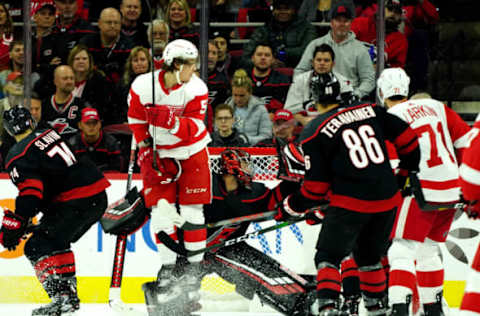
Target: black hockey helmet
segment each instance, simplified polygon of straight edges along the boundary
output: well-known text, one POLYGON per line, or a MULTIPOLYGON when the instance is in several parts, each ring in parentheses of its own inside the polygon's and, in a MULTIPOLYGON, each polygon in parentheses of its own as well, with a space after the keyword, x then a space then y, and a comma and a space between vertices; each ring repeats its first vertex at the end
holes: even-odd
POLYGON ((221 153, 220 166, 220 174, 229 174, 235 176, 240 183, 246 187, 250 186, 253 177, 252 172, 250 156, 247 152, 239 149, 226 149, 221 153))
POLYGON ((326 105, 331 104, 339 103, 341 101, 340 90, 340 83, 336 77, 332 72, 327 73, 315 75, 312 77, 310 86, 313 100, 315 103, 326 104, 326 105))
POLYGON ((33 130, 36 126, 36 122, 32 117, 28 109, 20 105, 12 108, 8 110, 3 113, 3 124, 6 131, 12 136, 18 135, 23 133, 29 129, 33 130))

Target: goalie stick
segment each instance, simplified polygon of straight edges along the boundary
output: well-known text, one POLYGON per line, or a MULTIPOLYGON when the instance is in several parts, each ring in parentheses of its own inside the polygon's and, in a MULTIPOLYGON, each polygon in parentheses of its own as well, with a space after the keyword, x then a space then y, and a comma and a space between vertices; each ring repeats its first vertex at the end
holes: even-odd
POLYGON ((290 218, 289 220, 282 222, 276 224, 262 229, 257 231, 248 233, 244 235, 231 239, 225 240, 213 245, 200 249, 191 251, 187 250, 181 245, 176 242, 166 233, 162 231, 157 234, 157 236, 162 243, 168 248, 174 252, 178 254, 183 256, 188 257, 203 253, 217 248, 229 246, 246 240, 251 237, 257 236, 271 231, 283 228, 306 219, 304 216, 296 218, 290 218))
MULTIPOLYGON (((127 235, 118 235, 116 241, 111 280, 109 291, 109 304, 111 308, 125 314, 130 314, 137 313, 132 309, 124 304, 121 299, 121 284, 122 280, 126 249, 126 245, 127 235)), ((134 137, 132 134, 132 138, 130 151, 126 189, 126 193, 129 192, 131 187, 135 160, 136 147, 136 142, 134 137)))

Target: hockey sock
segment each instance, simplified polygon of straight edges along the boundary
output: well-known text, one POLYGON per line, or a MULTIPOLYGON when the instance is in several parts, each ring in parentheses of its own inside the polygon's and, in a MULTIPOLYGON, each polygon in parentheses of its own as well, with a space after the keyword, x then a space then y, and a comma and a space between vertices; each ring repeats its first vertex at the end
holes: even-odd
MULTIPOLYGON (((165 265, 174 265, 176 261, 177 255, 176 253, 171 250, 162 243, 161 242, 157 235, 155 235, 157 245, 158 253, 161 259, 161 262, 162 266, 165 265)), ((166 232, 169 236, 172 239, 177 242, 178 242, 178 240, 176 228, 175 228, 171 231, 166 232)))
POLYGON ((341 266, 341 278, 343 290, 343 293, 345 297, 349 296, 360 295, 360 291, 359 276, 358 267, 355 261, 352 256, 348 256, 342 261, 341 266))
POLYGON ((368 297, 379 298, 383 297, 386 292, 386 278, 384 270, 382 265, 379 263, 374 265, 359 267, 360 288, 363 294, 368 297))
POLYGON ((418 284, 419 288, 420 300, 422 304, 433 304, 437 302, 437 295, 443 291, 444 273, 443 264, 440 255, 440 250, 438 244, 427 239, 426 238, 425 242, 420 244, 417 251, 417 258, 416 271, 418 284))
POLYGON ((317 277, 317 288, 316 286, 317 293, 317 297, 323 299, 338 299, 340 294, 341 288, 341 278, 339 270, 339 267, 331 263, 325 261, 318 264, 317 277))
MULTIPOLYGON (((206 229, 201 229, 197 230, 184 231, 184 244, 186 249, 190 251, 195 251, 206 247, 206 241, 207 233, 206 229)), ((180 205, 180 212, 181 216, 189 222, 196 224, 205 224, 205 219, 203 213, 203 205, 199 204, 193 205, 180 205)), ((188 262, 200 262, 203 258, 203 253, 201 254, 195 255, 188 258, 188 262)))
POLYGON ((75 261, 73 253, 71 250, 63 250, 61 251, 57 251, 49 255, 45 256, 41 258, 34 264, 34 268, 36 275, 38 279, 43 285, 49 276, 54 275, 67 278, 75 276, 75 261))
POLYGON ((468 275, 467 284, 461 305, 459 315, 466 316, 475 313, 480 315, 480 304, 478 303, 480 300, 480 243, 479 245, 474 260, 472 264, 471 269, 468 275))

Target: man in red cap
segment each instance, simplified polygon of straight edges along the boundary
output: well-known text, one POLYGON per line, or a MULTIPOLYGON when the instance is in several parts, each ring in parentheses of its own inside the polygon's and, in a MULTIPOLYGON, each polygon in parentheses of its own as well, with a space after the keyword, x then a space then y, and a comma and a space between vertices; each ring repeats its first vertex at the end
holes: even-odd
POLYGON ((121 150, 119 141, 117 141, 113 135, 106 133, 102 130, 102 124, 98 112, 95 108, 87 107, 82 110, 81 120, 78 124, 79 131, 68 140, 75 155, 79 158, 86 155, 102 172, 111 171, 122 171, 124 159, 121 155, 121 150))
POLYGON ((255 145, 255 147, 274 147, 279 139, 285 143, 294 141, 296 137, 294 133, 296 125, 296 121, 293 115, 289 110, 283 109, 278 109, 275 113, 273 117, 273 136, 274 137, 262 140, 255 145))

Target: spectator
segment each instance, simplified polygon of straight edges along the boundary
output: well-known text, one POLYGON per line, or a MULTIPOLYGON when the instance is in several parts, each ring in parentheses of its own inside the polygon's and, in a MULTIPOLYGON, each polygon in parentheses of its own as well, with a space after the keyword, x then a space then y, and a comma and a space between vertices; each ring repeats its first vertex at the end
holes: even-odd
POLYGON ((6 110, 23 103, 24 93, 24 80, 22 72, 12 72, 7 75, 5 86, 3 87, 4 97, 5 98, 1 99, 4 104, 4 107, 6 110))
POLYGON ((54 94, 48 98, 42 100, 42 114, 41 123, 46 124, 55 129, 60 135, 67 137, 71 136, 77 132, 78 124, 84 104, 82 100, 74 96, 73 92, 75 88, 75 77, 73 69, 67 65, 59 65, 54 72, 54 83, 56 90, 54 94))
POLYGON ((233 110, 231 106, 227 104, 219 104, 215 109, 215 128, 212 134, 211 132, 212 142, 208 144, 211 147, 245 147, 249 145, 248 137, 244 134, 239 132, 234 126, 235 119, 233 110))
POLYGON ((230 37, 228 33, 222 32, 223 31, 214 30, 211 34, 210 38, 212 38, 214 42, 218 49, 218 54, 217 67, 216 67, 218 71, 224 73, 225 76, 230 79, 233 72, 236 68, 238 61, 233 59, 228 49, 228 41, 230 37))
MULTIPOLYGON (((385 9, 385 49, 384 47, 386 67, 399 67, 404 68, 406 62, 408 47, 408 42, 406 36, 398 30, 402 19, 402 6, 394 0, 386 0, 385 9)), ((356 17, 352 22, 351 29, 355 34, 358 40, 372 44, 376 44, 376 22, 377 14, 366 17, 356 17)))
POLYGON ((211 133, 212 129, 212 125, 213 113, 217 105, 224 101, 229 95, 230 91, 230 87, 228 83, 228 80, 224 73, 217 71, 216 65, 218 58, 218 49, 212 39, 208 43, 208 80, 207 84, 209 93, 208 104, 209 106, 207 114, 207 128, 211 133))
POLYGON ((299 9, 298 14, 301 18, 311 22, 315 21, 320 22, 325 22, 330 21, 329 12, 331 8, 332 3, 339 0, 330 1, 332 0, 302 0, 299 9))
POLYGON ((155 19, 149 26, 147 31, 148 39, 150 46, 150 55, 154 54, 153 55, 154 65, 156 70, 160 69, 162 65, 162 59, 163 51, 168 42, 169 36, 169 27, 167 23, 163 20, 159 19, 155 19), (153 24, 153 42, 152 39, 152 32, 151 28, 153 24))
POLYGON ((56 8, 53 0, 45 0, 41 2, 32 3, 32 16, 35 23, 35 27, 32 38, 32 70, 41 73, 51 71, 51 65, 58 65, 61 61, 60 57, 56 56, 54 36, 52 34, 52 29, 55 22, 55 16, 56 8))
POLYGON ((167 8, 166 13, 166 21, 169 25, 169 42, 170 42, 176 39, 183 39, 187 40, 191 42, 198 47, 199 43, 199 33, 196 27, 194 27, 191 21, 191 17, 190 8, 186 0, 171 0, 167 8))
POLYGON ((120 143, 116 140, 114 136, 107 133, 102 130, 102 125, 98 111, 94 108, 87 107, 82 110, 81 119, 78 125, 79 131, 73 136, 68 139, 68 141, 75 155, 78 159, 82 159, 84 157, 91 160, 102 172, 117 172, 124 171, 124 166, 123 158, 121 155, 120 143))
POLYGON ((134 46, 138 46, 149 47, 149 43, 147 33, 147 26, 142 23, 139 19, 142 12, 142 5, 140 0, 122 0, 120 7, 120 11, 122 15, 122 24, 121 31, 124 36, 130 39, 134 46))
POLYGON ((0 2, 0 71, 8 68, 9 62, 9 48, 10 44, 13 40, 13 22, 8 10, 4 3, 0 2))
POLYGON ((154 19, 166 20, 166 16, 165 12, 169 2, 169 0, 154 0, 151 6, 152 6, 153 15, 152 13, 154 19))
POLYGON ((106 79, 105 75, 100 71, 96 69, 93 59, 86 46, 79 44, 74 47, 70 52, 68 59, 68 65, 73 69, 75 77, 75 88, 73 92, 74 96, 82 100, 84 104, 97 109, 102 113, 102 117, 108 121, 108 117, 114 114, 109 111, 108 105, 111 104, 112 94, 112 86, 106 79))
POLYGON ((355 34, 350 31, 351 22, 353 18, 354 12, 353 3, 344 0, 338 2, 332 7, 331 14, 330 31, 324 36, 310 42, 305 50, 299 63, 295 69, 294 76, 311 70, 313 53, 316 47, 324 43, 328 44, 333 48, 336 57, 334 69, 348 79, 352 81, 355 96, 361 99, 368 96, 373 90, 375 86, 375 72, 371 58, 367 49, 362 43, 355 38, 355 34))
POLYGON ((118 84, 116 90, 118 98, 116 102, 117 109, 110 114, 114 119, 109 123, 123 123, 127 122, 127 116, 128 106, 127 99, 131 84, 138 75, 146 73, 152 70, 151 60, 149 52, 147 48, 141 46, 137 46, 132 49, 124 67, 124 72, 121 80, 118 84))
POLYGON ((114 84, 118 82, 123 71, 123 67, 133 46, 131 41, 121 33, 121 14, 117 9, 109 7, 102 10, 98 21, 99 33, 89 35, 81 40, 81 44, 86 45, 93 57, 94 61, 98 68, 104 72, 108 81, 114 84))
MULTIPOLYGON (((55 0, 55 4, 57 9, 57 17, 55 26, 53 27, 52 34, 54 35, 55 47, 56 45, 55 51, 61 59, 61 63, 65 64, 67 61, 68 55, 70 51, 75 45, 79 43, 80 39, 86 35, 95 33, 93 27, 77 13, 78 9, 77 0, 55 0)), ((59 61, 56 65, 60 65, 59 61)))
POLYGON ((248 138, 250 143, 254 144, 263 139, 271 137, 272 133, 272 123, 269 117, 268 112, 263 101, 252 94, 252 82, 245 71, 246 70, 240 69, 234 73, 231 85, 232 85, 232 96, 224 102, 228 104, 234 109, 235 122, 234 126, 238 131, 245 134, 248 138))
POLYGON ((286 103, 284 108, 292 112, 296 120, 304 126, 313 118, 307 110, 313 110, 311 107, 313 98, 312 91, 312 79, 318 79, 318 77, 324 74, 333 73, 340 83, 340 91, 343 102, 343 104, 350 104, 353 97, 353 88, 350 81, 333 69, 335 64, 335 54, 331 46, 327 44, 321 44, 315 48, 313 53, 312 66, 313 69, 295 76, 292 84, 288 92, 286 103))
POLYGON ((299 61, 302 54, 309 42, 315 39, 316 35, 315 28, 308 22, 297 17, 296 13, 298 4, 297 1, 285 0, 276 0, 273 5, 273 19, 266 25, 255 30, 251 36, 250 41, 243 46, 243 57, 245 62, 249 63, 248 59, 252 56, 253 52, 260 42, 268 42, 273 49, 274 57, 273 67, 295 67, 299 61))
POLYGON ((33 119, 35 120, 37 124, 41 121, 42 111, 41 105, 42 101, 36 96, 32 96, 31 100, 30 109, 30 114, 31 114, 33 119))
POLYGON ((13 72, 23 73, 24 61, 25 61, 24 54, 24 45, 23 41, 17 40, 11 43, 9 48, 10 50, 9 54, 10 58, 9 63, 9 67, 6 69, 0 72, 0 98, 4 98, 4 90, 9 74, 13 72))
POLYGON ((291 79, 287 76, 273 69, 274 58, 272 46, 268 43, 258 43, 251 57, 253 67, 250 73, 250 77, 253 83, 253 94, 258 97, 263 98, 268 111, 272 116, 275 111, 283 107, 286 99, 291 79))
POLYGON ((284 109, 280 109, 275 112, 273 119, 273 137, 262 140, 253 146, 258 147, 276 147, 278 141, 281 141, 282 145, 284 143, 293 142, 296 138, 294 131, 296 126, 296 122, 294 116, 290 111, 284 109))

